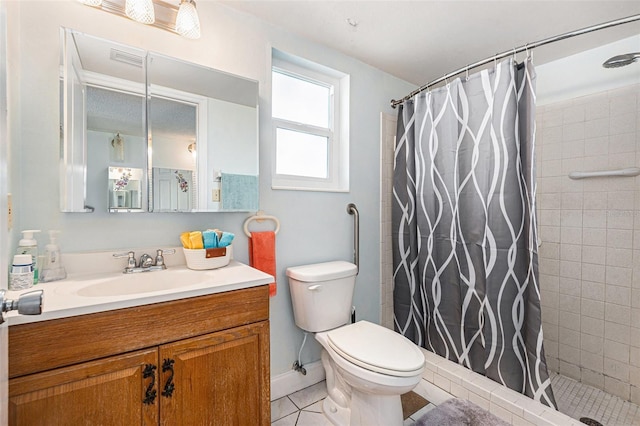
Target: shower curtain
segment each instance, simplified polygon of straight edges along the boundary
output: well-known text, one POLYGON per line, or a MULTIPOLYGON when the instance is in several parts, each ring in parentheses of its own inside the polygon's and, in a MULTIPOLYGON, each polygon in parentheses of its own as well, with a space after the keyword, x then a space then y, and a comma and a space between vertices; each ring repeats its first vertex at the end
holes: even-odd
POLYGON ((545 404, 556 407, 544 356, 538 277, 537 236, 535 213, 535 171, 534 148, 535 73, 530 59, 518 65, 512 58, 463 80, 457 79, 441 88, 420 94, 401 105, 398 114, 397 144, 395 154, 392 213, 394 296, 394 317, 396 330, 423 347, 545 404))

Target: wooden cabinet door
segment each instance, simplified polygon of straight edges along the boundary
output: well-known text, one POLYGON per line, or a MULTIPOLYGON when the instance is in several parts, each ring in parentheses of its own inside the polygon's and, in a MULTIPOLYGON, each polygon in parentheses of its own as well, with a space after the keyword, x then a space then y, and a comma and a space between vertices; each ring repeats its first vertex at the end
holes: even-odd
POLYGON ((179 425, 220 425, 224 426, 241 425, 255 426, 259 425, 268 426, 270 422, 269 327, 268 321, 256 323, 181 341, 159 347, 159 355, 161 383, 159 389, 161 424, 174 426, 179 425))
POLYGON ((9 424, 17 426, 58 425, 62 426, 89 425, 113 426, 150 425, 158 425, 158 396, 152 403, 143 403, 148 390, 157 392, 158 371, 156 367, 153 377, 144 373, 146 365, 157 366, 158 355, 157 348, 139 351, 16 378, 9 381, 9 424))

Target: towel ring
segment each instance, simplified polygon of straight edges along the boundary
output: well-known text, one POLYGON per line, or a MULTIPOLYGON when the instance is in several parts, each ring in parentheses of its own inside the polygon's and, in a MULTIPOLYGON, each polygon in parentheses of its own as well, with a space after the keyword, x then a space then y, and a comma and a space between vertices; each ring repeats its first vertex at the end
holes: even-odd
POLYGON ((260 222, 264 220, 272 220, 275 224, 275 228, 274 232, 277 236, 280 228, 280 222, 275 216, 260 214, 261 213, 251 216, 245 220, 243 228, 245 235, 250 238, 251 234, 248 228, 249 223, 254 220, 260 222))

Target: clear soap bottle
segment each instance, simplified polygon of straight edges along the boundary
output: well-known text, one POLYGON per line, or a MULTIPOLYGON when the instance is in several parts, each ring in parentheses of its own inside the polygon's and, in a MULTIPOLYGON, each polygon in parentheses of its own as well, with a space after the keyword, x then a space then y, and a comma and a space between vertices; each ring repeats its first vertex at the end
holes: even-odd
POLYGON ((37 242, 34 237, 34 234, 40 232, 40 230, 22 230, 23 238, 19 242, 16 254, 22 255, 23 254, 27 254, 31 255, 32 259, 32 266, 34 275, 33 280, 33 284, 37 284, 39 279, 37 260, 38 258, 38 246, 37 242))
POLYGON ((60 248, 57 242, 57 235, 61 232, 52 230, 49 233, 50 242, 45 247, 44 263, 41 268, 40 279, 41 282, 47 282, 61 280, 66 278, 66 271, 62 263, 61 258, 60 248))

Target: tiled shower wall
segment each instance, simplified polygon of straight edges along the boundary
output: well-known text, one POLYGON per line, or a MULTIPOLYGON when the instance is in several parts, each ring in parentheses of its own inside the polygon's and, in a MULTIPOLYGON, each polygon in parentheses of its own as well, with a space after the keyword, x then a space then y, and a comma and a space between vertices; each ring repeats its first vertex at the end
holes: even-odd
POLYGON ((574 171, 596 171, 640 166, 640 84, 624 88, 536 108, 537 134, 536 140, 538 185, 537 194, 539 234, 542 244, 539 250, 539 264, 543 326, 547 359, 550 369, 640 404, 640 177, 618 177, 572 180, 567 176, 574 171))

